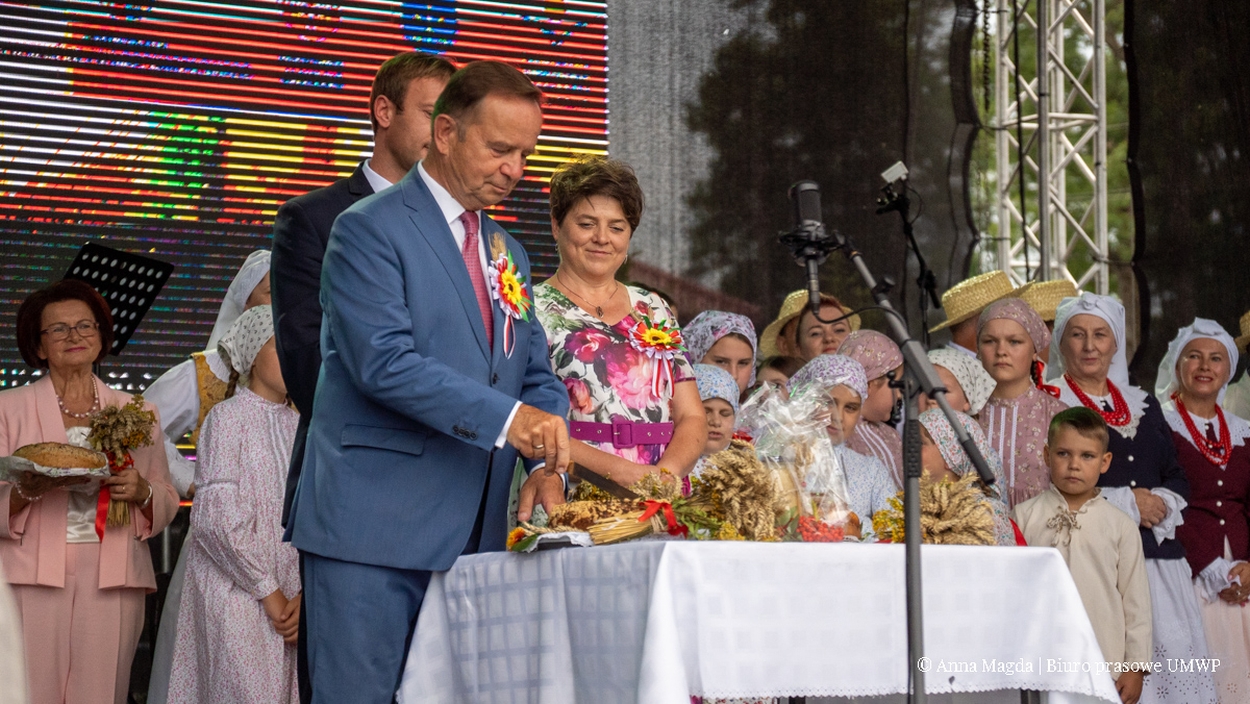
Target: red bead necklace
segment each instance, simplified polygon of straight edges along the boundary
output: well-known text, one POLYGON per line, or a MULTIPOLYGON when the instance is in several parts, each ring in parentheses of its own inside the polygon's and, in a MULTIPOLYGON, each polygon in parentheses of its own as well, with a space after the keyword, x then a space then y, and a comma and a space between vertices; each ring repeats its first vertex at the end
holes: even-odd
POLYGON ((1222 410, 1217 403, 1215 407, 1220 429, 1218 442, 1212 442, 1199 432, 1178 393, 1173 393, 1171 397, 1176 404, 1188 432, 1195 445, 1203 456, 1214 465, 1222 466, 1227 464, 1232 446, 1230 432, 1222 410))
POLYGON ((1063 377, 1078 399, 1084 406, 1099 413, 1108 425, 1116 427, 1122 427, 1128 424, 1131 419, 1131 413, 1123 396, 1116 386, 1108 378, 1106 382, 1111 398, 1113 409, 1108 412, 1099 407, 1073 380, 1066 372, 1063 377))

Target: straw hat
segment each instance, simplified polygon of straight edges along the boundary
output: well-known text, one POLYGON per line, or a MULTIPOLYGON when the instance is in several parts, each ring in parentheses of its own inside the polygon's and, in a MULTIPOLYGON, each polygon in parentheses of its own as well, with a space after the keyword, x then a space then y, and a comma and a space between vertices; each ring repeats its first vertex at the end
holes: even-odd
POLYGON ((1013 287, 1007 274, 1000 270, 995 270, 962 281, 947 290, 941 297, 941 303, 947 314, 947 320, 931 329, 930 332, 936 332, 967 320, 977 315, 989 304, 1012 293, 1013 287))
MULTIPOLYGON (((807 289, 803 289, 789 293, 784 300, 777 318, 764 329, 759 338, 759 354, 761 359, 776 356, 780 354, 777 344, 778 335, 784 326, 792 320, 798 317, 809 304, 809 295, 807 289)), ((847 320, 853 333, 861 328, 861 320, 858 315, 852 315, 847 320)), ((837 299, 827 294, 821 294, 822 303, 837 304, 837 299)), ((844 314, 850 313, 851 309, 841 306, 844 314)))
POLYGON ((1080 294, 1075 285, 1066 279, 1030 282, 1016 289, 1011 295, 1022 299, 1042 317, 1043 321, 1050 322, 1055 321, 1058 304, 1065 298, 1076 297, 1080 294))
POLYGON ((1235 344, 1238 349, 1246 349, 1247 344, 1250 343, 1250 312, 1248 312, 1241 317, 1239 323, 1241 335, 1235 339, 1235 344))

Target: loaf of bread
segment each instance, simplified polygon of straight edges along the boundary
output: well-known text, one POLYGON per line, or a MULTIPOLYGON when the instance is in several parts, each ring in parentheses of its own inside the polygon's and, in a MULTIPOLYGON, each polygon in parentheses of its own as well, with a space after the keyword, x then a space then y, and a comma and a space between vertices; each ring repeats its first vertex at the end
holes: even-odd
POLYGON ((107 457, 102 453, 69 444, 52 442, 42 442, 23 446, 14 451, 13 456, 23 458, 45 467, 65 469, 91 469, 98 468, 107 464, 107 457))

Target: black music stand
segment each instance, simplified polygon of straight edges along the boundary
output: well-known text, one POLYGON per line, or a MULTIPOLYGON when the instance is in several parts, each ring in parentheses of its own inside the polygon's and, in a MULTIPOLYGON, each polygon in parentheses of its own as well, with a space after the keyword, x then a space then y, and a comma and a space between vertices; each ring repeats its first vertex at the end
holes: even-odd
POLYGON ((84 281, 94 287, 109 305, 112 313, 114 338, 110 354, 119 355, 169 278, 174 268, 173 264, 89 242, 84 245, 66 271, 64 278, 84 281))

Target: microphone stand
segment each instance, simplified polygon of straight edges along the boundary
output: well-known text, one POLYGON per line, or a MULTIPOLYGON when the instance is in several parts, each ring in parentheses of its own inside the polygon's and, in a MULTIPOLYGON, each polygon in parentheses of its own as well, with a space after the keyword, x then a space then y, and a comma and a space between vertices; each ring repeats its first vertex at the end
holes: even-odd
MULTIPOLYGON (((926 704, 925 676, 920 665, 924 652, 923 606, 921 576, 919 484, 922 474, 918 395, 923 391, 936 401, 950 423, 961 445, 976 468, 981 479, 986 485, 992 485, 995 479, 986 462, 946 399, 946 389, 921 344, 911 337, 901 317, 890 302, 887 293, 894 283, 886 276, 879 285, 852 242, 835 229, 828 235, 822 223, 804 222, 798 228, 781 236, 780 241, 791 249, 792 255, 812 274, 831 251, 841 251, 855 267, 889 322, 893 338, 899 345, 904 358, 904 374, 902 380, 891 378, 891 384, 902 388, 906 405, 903 439, 905 480, 904 493, 906 599, 909 664, 909 683, 908 700, 909 704, 926 704)), ((822 319, 815 310, 816 319, 826 324, 848 318, 850 314, 829 320, 822 319)))
POLYGON ((879 215, 894 211, 900 214, 904 234, 910 248, 917 259, 919 271, 916 281, 919 288, 919 306, 922 323, 921 338, 926 349, 930 346, 929 319, 928 313, 930 301, 934 309, 941 309, 940 299, 936 293, 936 279, 934 273, 928 266, 915 239, 911 220, 909 220, 910 204, 905 181, 901 181, 901 188, 896 193, 891 182, 881 189, 882 197, 877 200, 878 207, 875 212, 879 215))

